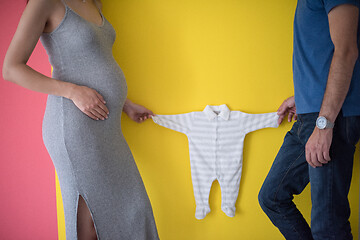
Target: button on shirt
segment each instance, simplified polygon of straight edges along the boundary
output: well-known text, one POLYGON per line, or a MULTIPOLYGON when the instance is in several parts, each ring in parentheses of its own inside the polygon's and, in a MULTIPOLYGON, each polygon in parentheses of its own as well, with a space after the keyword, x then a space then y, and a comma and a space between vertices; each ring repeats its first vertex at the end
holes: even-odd
POLYGON ((195 217, 198 219, 204 218, 210 211, 208 201, 210 189, 213 181, 217 179, 220 185, 222 193, 222 202, 221 207, 225 214, 231 217, 235 216, 235 204, 238 194, 242 168, 242 155, 244 138, 247 133, 263 128, 270 127, 278 127, 278 117, 277 112, 261 114, 249 114, 238 111, 230 111, 226 104, 218 106, 207 105, 203 111, 172 115, 158 115, 153 117, 154 122, 164 127, 186 134, 189 141, 190 160, 192 180, 196 205, 195 217))

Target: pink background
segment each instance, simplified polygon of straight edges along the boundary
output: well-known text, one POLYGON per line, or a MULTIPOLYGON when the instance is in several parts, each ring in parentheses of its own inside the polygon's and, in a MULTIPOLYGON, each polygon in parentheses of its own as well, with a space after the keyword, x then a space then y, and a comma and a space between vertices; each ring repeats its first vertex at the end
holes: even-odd
MULTIPOLYGON (((6 81, 2 77, 2 67, 4 57, 25 6, 25 0, 0 0, 0 64, 1 68, 0 85, 0 190, 0 239, 13 240, 33 239, 38 240, 45 240, 57 239, 57 226, 55 180, 54 167, 43 143, 41 128, 47 95, 31 91, 6 81)), ((51 73, 51 68, 45 51, 39 42, 28 64, 35 69, 49 77, 51 73)))

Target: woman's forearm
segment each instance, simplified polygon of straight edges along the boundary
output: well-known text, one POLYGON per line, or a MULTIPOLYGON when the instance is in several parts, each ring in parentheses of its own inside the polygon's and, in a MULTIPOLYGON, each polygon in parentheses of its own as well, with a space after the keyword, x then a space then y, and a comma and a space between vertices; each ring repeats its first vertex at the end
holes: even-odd
POLYGON ((31 90, 38 92, 65 97, 71 99, 73 90, 77 85, 48 77, 36 71, 27 65, 23 64, 9 65, 5 61, 3 68, 3 75, 4 79, 31 90))
POLYGON ((129 110, 131 107, 133 103, 127 98, 125 101, 123 108, 123 113, 124 111, 127 115, 129 111, 129 110))

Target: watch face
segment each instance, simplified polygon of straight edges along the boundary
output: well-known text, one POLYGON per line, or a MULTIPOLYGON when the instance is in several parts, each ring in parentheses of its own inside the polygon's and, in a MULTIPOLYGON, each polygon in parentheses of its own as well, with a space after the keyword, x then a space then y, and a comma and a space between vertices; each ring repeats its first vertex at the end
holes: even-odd
POLYGON ((327 122, 326 118, 321 116, 321 117, 318 118, 316 122, 317 127, 320 129, 324 129, 326 126, 327 122))

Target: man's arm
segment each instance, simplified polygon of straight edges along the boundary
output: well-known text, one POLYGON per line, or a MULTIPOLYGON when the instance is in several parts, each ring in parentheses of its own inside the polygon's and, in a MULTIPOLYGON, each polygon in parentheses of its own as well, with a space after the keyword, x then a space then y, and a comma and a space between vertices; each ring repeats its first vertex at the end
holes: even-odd
MULTIPOLYGON (((331 10, 328 15, 331 38, 335 47, 325 92, 319 116, 324 116, 331 121, 334 122, 339 113, 348 92, 355 64, 358 57, 357 33, 358 29, 359 10, 356 6, 348 4, 344 4, 336 7, 331 10)), ((329 151, 332 140, 333 130, 331 129, 325 129, 321 130, 315 127, 315 128, 306 145, 306 161, 313 167, 318 167, 330 161, 329 151)))

